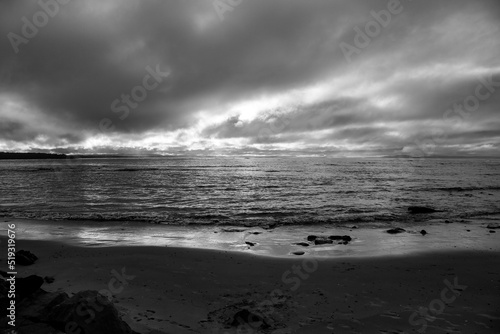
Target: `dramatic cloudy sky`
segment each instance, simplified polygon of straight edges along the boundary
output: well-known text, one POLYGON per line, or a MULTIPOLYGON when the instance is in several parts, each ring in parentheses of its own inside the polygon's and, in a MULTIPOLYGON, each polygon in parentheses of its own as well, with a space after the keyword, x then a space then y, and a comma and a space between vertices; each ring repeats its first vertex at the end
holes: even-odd
POLYGON ((499 155, 500 145, 500 2, 496 0, 402 0, 399 7, 388 6, 395 0, 244 0, 230 11, 219 2, 216 10, 212 0, 65 0, 58 7, 45 24, 40 3, 55 4, 54 0, 29 1, 0 0, 0 150, 78 152, 285 152, 321 152, 345 155, 377 155, 410 153, 419 150, 426 154, 499 155), (384 11, 397 8, 386 26, 379 28, 370 13, 384 11), (148 71, 158 69, 162 72, 161 83, 158 87, 148 71), (130 97, 127 114, 122 99, 134 91, 140 100, 130 97), (357 35, 370 28, 370 41, 357 35), (40 25, 35 32, 25 23, 35 21, 40 25), (142 95, 146 78, 147 96, 142 95))

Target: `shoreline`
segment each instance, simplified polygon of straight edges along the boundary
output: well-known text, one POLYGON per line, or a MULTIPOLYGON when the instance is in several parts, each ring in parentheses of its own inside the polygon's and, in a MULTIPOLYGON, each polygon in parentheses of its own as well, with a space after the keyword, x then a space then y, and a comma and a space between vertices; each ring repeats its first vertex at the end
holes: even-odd
MULTIPOLYGON (((30 275, 53 276, 56 280, 51 284, 45 284, 41 287, 49 292, 64 291, 71 294, 84 290, 106 290, 117 272, 128 279, 125 285, 116 287, 113 301, 123 319, 137 332, 147 334, 174 333, 237 333, 238 328, 229 326, 231 316, 240 309, 256 310, 264 314, 273 331, 256 328, 253 333, 345 333, 358 333, 383 332, 418 333, 425 323, 427 333, 465 332, 497 333, 500 328, 500 283, 500 257, 498 251, 480 251, 446 250, 388 256, 327 258, 297 257, 286 258, 270 257, 231 251, 151 246, 123 247, 81 247, 53 241, 19 240, 17 248, 32 251, 40 258, 34 265, 18 268, 18 278, 30 275), (417 312, 419 308, 440 305, 441 291, 451 284, 463 287, 441 313, 421 315, 417 312)), ((449 301, 455 295, 447 293, 449 301)), ((4 245, 3 235, 0 242, 4 245)))
POLYGON ((281 226, 271 229, 266 229, 255 227, 229 226, 179 226, 148 224, 134 222, 62 221, 47 221, 3 218, 0 227, 0 236, 7 236, 7 224, 16 224, 16 240, 41 240, 56 241, 75 246, 98 247, 149 246, 220 250, 283 258, 302 256, 308 256, 326 258, 351 257, 374 257, 388 255, 405 255, 429 251, 451 250, 478 251, 500 251, 500 235, 493 229, 486 228, 495 220, 487 219, 471 219, 466 221, 447 223, 443 220, 433 220, 420 225, 409 225, 401 224, 392 226, 406 229, 402 234, 387 234, 388 226, 370 225, 359 225, 350 227, 326 225, 302 226, 281 226), (352 239, 346 244, 336 242, 318 245, 308 239, 308 235, 326 238, 330 236, 348 236, 352 239), (425 236, 420 232, 425 230, 425 236))

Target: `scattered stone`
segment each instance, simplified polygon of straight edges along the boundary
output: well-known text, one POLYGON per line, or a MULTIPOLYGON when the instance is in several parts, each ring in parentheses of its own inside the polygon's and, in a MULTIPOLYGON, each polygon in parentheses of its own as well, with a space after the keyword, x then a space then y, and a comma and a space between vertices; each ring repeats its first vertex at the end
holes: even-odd
POLYGON ((296 243, 296 245, 307 247, 309 246, 309 244, 305 242, 299 242, 301 243, 296 243))
POLYGON ((355 225, 351 227, 351 229, 355 229, 359 228, 355 225))
POLYGON ((266 329, 270 327, 268 323, 262 317, 258 315, 253 313, 246 309, 245 309, 238 312, 234 315, 231 323, 229 324, 233 327, 238 327, 246 324, 252 327, 249 328, 255 329, 262 330, 266 329))
POLYGON ((45 276, 44 279, 45 282, 49 284, 53 283, 55 281, 54 277, 45 276))
POLYGON ((315 245, 329 244, 333 244, 333 240, 327 238, 323 238, 323 237, 321 238, 316 238, 314 241, 315 245))
POLYGON ((421 230, 420 232, 424 237, 427 233, 428 234, 425 230, 421 230))
POLYGON ((410 213, 418 214, 419 213, 431 213, 436 212, 438 211, 432 208, 425 207, 419 206, 411 206, 407 208, 410 213))
POLYGON ((445 220, 445 223, 448 224, 453 223, 449 220, 445 220))
POLYGON ((496 233, 496 231, 492 230, 490 230, 489 233, 496 233))
POLYGON ((489 229, 500 229, 500 224, 498 223, 490 223, 492 224, 488 224, 487 227, 489 229))
POLYGON ((308 241, 313 241, 317 239, 317 236, 311 235, 310 234, 307 238, 308 241))
POLYGON ((406 230, 402 228, 392 228, 394 229, 390 229, 386 231, 387 233, 392 234, 397 234, 401 233, 406 232, 406 230))
POLYGON ((39 258, 29 251, 21 250, 15 253, 16 257, 16 264, 26 266, 34 264, 38 259, 39 258))
POLYGON ((244 242, 251 247, 255 246, 255 243, 250 242, 246 241, 248 242, 244 242))
POLYGON ((293 252, 294 255, 296 255, 300 256, 305 254, 305 252, 301 251, 296 251, 298 252, 293 252))
POLYGON ((276 223, 273 223, 269 224, 261 227, 266 230, 271 230, 276 228, 277 226, 278 228, 278 224, 276 223))
POLYGON ((235 228, 224 228, 220 231, 230 233, 245 232, 246 230, 247 229, 235 228))
POLYGON ((250 234, 257 235, 262 234, 262 232, 253 232, 250 234))
POLYGON ((348 243, 348 242, 352 241, 352 238, 349 236, 346 235, 342 236, 329 236, 329 239, 332 240, 341 240, 348 243))
POLYGON ((470 232, 472 230, 467 230, 465 231, 470 232))

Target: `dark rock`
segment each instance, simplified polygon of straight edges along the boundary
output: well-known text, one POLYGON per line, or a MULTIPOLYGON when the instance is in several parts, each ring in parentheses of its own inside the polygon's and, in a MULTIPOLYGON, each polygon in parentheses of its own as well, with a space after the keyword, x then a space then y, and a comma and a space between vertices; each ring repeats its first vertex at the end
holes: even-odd
POLYGON ((425 230, 421 230, 420 232, 424 237, 427 233, 428 234, 425 230))
POLYGON ((255 246, 255 243, 249 242, 244 242, 251 247, 255 246))
MULTIPOLYGON (((20 323, 18 322, 16 325, 16 329, 15 333, 20 334, 61 334, 64 332, 59 331, 56 329, 47 324, 41 323, 34 323, 27 320, 20 323)), ((10 332, 5 332, 8 333, 10 332)))
POLYGON ((16 297, 21 300, 22 299, 30 296, 38 290, 43 285, 44 281, 42 277, 36 275, 32 275, 25 278, 16 278, 16 297))
POLYGON ((309 244, 305 242, 299 242, 301 243, 296 243, 296 245, 307 247, 309 246, 309 244))
POLYGON ((45 282, 49 284, 53 283, 55 281, 54 277, 45 276, 44 279, 45 282))
POLYGON ((0 307, 7 307, 8 303, 9 303, 8 296, 9 288, 9 284, 8 282, 4 280, 0 280, 0 307))
POLYGON ((238 312, 234 315, 231 323, 229 324, 233 327, 237 327, 241 326, 248 325, 253 329, 257 329, 261 330, 266 329, 270 327, 265 320, 260 316, 246 309, 245 309, 238 312))
POLYGON ((28 251, 22 250, 19 251, 15 253, 16 257, 16 264, 26 266, 34 264, 38 258, 37 256, 36 256, 32 253, 28 251))
POLYGON ((350 236, 345 235, 343 236, 329 236, 329 239, 332 240, 341 240, 345 242, 349 242, 353 240, 352 239, 350 236))
POLYGON ((490 230, 489 233, 496 233, 496 231, 492 230, 490 230))
POLYGON ((445 220, 445 223, 448 224, 453 223, 449 220, 445 220))
POLYGON ((235 233, 244 232, 248 229, 236 228, 224 228, 220 231, 230 233, 235 233))
POLYGON ((308 241, 312 241, 316 240, 317 236, 311 235, 310 234, 307 238, 308 241))
POLYGON ((49 311, 44 317, 43 322, 48 324, 61 331, 66 332, 101 334, 115 333, 118 334, 130 334, 134 333, 131 329, 128 324, 121 320, 116 309, 110 301, 96 291, 83 291, 76 294, 72 297, 53 307, 49 311))
POLYGON ((354 226, 351 227, 351 229, 357 229, 358 227, 354 225, 354 226))
MULTIPOLYGON (((27 296, 16 304, 16 329, 18 334, 52 334, 75 333, 87 334, 91 333, 102 334, 106 333, 129 334, 138 334, 131 330, 129 326, 119 318, 117 311, 107 298, 94 291, 88 291, 80 292, 71 298, 64 292, 57 292, 51 293, 38 288, 35 292, 27 296)), ((32 276, 16 280, 16 290, 20 289, 19 282, 24 292, 27 287, 37 287, 31 283, 43 284, 43 278, 36 276, 32 276)), ((7 281, 0 281, 0 290, 7 281)), ((0 322, 0 328, 5 326, 5 322, 0 322)))
POLYGON ((262 232, 253 232, 250 234, 257 235, 262 234, 262 232))
POLYGON ((500 229, 500 224, 496 223, 490 223, 492 224, 488 224, 487 227, 489 229, 500 229))
POLYGON ((401 233, 406 232, 406 230, 401 228, 392 228, 394 229, 390 229, 386 231, 387 233, 392 234, 397 234, 401 233))
POLYGON ((65 292, 47 292, 41 289, 40 289, 29 297, 24 299, 19 305, 18 310, 18 314, 20 317, 30 319, 30 320, 39 322, 42 321, 51 309, 56 306, 70 298, 65 292))
POLYGON ((294 255, 299 255, 297 256, 303 255, 306 253, 302 251, 296 251, 298 252, 293 252, 294 255))
POLYGON ((273 223, 269 224, 261 227, 266 230, 271 230, 276 228, 277 226, 278 228, 278 224, 276 223, 273 223))
POLYGON ((431 213, 436 212, 438 211, 432 208, 417 206, 410 206, 409 208, 408 206, 408 211, 415 214, 418 213, 431 213))
POLYGON ((314 241, 315 245, 329 244, 333 244, 333 240, 331 240, 327 238, 316 238, 314 241))

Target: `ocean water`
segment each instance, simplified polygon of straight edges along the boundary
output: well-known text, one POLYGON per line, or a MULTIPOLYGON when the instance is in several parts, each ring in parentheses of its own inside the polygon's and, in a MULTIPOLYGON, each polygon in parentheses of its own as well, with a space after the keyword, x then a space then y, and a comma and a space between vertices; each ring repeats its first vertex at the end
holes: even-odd
POLYGON ((404 159, 388 158, 366 159, 345 159, 321 157, 184 157, 52 160, 0 160, 0 217, 54 220, 134 221, 148 223, 180 225, 197 224, 246 226, 309 225, 320 224, 346 225, 419 223, 431 219, 461 219, 500 214, 500 159, 404 159), (431 206, 441 211, 433 214, 417 215, 408 213, 407 208, 413 205, 431 206))

